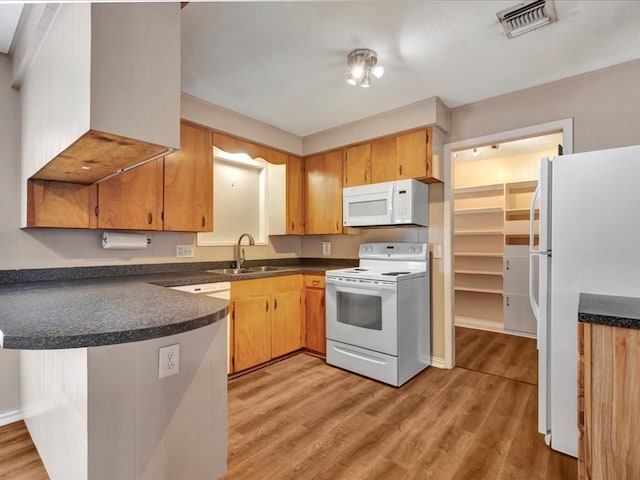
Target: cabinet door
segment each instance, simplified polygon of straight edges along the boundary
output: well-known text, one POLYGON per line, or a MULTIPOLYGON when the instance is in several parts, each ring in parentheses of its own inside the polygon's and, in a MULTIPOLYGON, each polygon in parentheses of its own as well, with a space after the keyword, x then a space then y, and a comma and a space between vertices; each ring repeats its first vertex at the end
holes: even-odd
POLYGON ((258 296, 234 301, 234 333, 233 337, 234 345, 234 371, 240 371, 271 360, 271 332, 270 313, 271 296, 258 296))
POLYGON ((504 330, 535 335, 537 332, 537 322, 531 308, 528 295, 510 294, 504 294, 503 300, 504 304, 504 313, 503 317, 504 321, 504 330))
POLYGON ((326 334, 325 311, 325 289, 305 288, 306 328, 305 347, 310 350, 326 356, 326 334))
POLYGON ((529 286, 528 282, 529 278, 529 259, 526 257, 505 257, 504 261, 503 278, 503 289, 505 292, 525 295, 528 295, 529 290, 529 286))
POLYGON ((302 159, 298 157, 289 156, 287 172, 287 234, 301 235, 304 234, 304 165, 302 159))
POLYGON ((164 229, 171 231, 188 231, 192 232, 205 231, 212 231, 213 227, 213 149, 210 131, 183 123, 181 127, 180 150, 165 157, 164 190, 164 229))
POLYGON ((64 182, 28 179, 27 227, 87 228, 91 227, 90 222, 92 217, 96 218, 91 210, 91 205, 95 203, 96 187, 64 182))
POLYGON ((427 157, 428 151, 427 146, 428 138, 426 129, 398 136, 396 137, 397 175, 397 179, 418 178, 429 177, 431 172, 431 159, 427 157))
POLYGON ((310 157, 305 160, 305 234, 331 234, 342 233, 342 150, 337 150, 310 157))
POLYGON ((373 142, 371 145, 371 183, 375 183, 392 181, 396 179, 397 166, 396 153, 396 137, 388 137, 373 142))
POLYGON ((302 322, 301 299, 301 291, 284 292, 274 295, 272 300, 271 321, 271 354, 273 358, 289 353, 302 348, 302 322))
POLYGON ((361 185, 371 183, 371 144, 365 144, 348 148, 346 152, 344 168, 344 179, 343 186, 346 187, 361 185))
POLYGON ((163 167, 162 158, 142 165, 110 178, 98 184, 98 216, 97 227, 103 229, 162 230, 163 224, 161 219, 162 203, 162 185, 163 167))

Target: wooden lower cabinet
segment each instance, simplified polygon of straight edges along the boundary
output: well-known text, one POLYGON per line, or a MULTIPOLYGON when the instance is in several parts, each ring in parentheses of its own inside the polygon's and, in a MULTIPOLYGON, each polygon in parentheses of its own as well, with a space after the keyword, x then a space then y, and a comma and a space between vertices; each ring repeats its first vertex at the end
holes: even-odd
POLYGON ((232 319, 231 324, 232 332, 231 373, 238 372, 261 364, 278 357, 302 348, 302 294, 303 290, 302 275, 290 275, 277 277, 231 282, 232 319))
POLYGON ((305 317, 306 321, 305 342, 305 347, 309 350, 326 356, 326 332, 325 309, 325 280, 324 276, 318 275, 305 275, 305 317))
POLYGON ((637 452, 640 441, 640 411, 637 407, 640 391, 640 330, 579 323, 578 425, 579 429, 578 474, 580 479, 640 479, 640 457, 637 452))
POLYGON ((271 296, 259 296, 234 301, 234 318, 233 371, 240 371, 271 360, 271 322, 269 308, 271 301, 271 296))

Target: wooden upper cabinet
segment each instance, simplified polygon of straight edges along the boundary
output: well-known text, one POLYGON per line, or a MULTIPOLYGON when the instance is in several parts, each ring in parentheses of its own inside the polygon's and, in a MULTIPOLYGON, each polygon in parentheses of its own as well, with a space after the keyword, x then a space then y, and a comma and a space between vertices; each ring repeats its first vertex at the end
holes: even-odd
POLYGON ((431 128, 429 128, 405 134, 396 137, 396 160, 398 169, 397 174, 398 179, 416 178, 421 179, 427 178, 431 176, 432 159, 432 149, 429 141, 431 128))
POLYGON ((213 145, 228 153, 246 153, 252 158, 261 158, 272 164, 286 164, 289 156, 286 153, 272 149, 268 147, 250 142, 239 138, 216 132, 213 132, 213 145))
POLYGON ((208 129, 181 123, 181 146, 179 151, 165 157, 164 176, 164 229, 172 231, 188 231, 193 232, 213 230, 213 149, 211 143, 211 133, 208 129))
POLYGON ((397 178, 396 153, 396 137, 385 137, 371 143, 371 183, 376 183, 392 181, 397 178))
POLYGON ((40 180, 28 180, 28 198, 27 227, 81 228, 91 228, 91 206, 95 204, 96 187, 64 182, 40 180))
POLYGON ((349 187, 371 183, 371 144, 368 143, 348 148, 346 150, 344 169, 344 176, 343 187, 349 187))
POLYGON ((304 163, 301 158, 289 155, 287 167, 287 234, 300 235, 305 234, 304 225, 304 163))
POLYGON ((412 132, 383 138, 371 142, 371 183, 375 183, 412 178, 419 179, 427 182, 438 181, 433 175, 431 134, 432 128, 429 127, 412 132))
POLYGON ((154 230, 162 230, 163 226, 161 217, 162 203, 163 160, 160 158, 110 178, 98 184, 97 227, 107 229, 154 230))
POLYGON ((342 233, 342 186, 343 164, 343 150, 340 149, 309 157, 305 161, 305 234, 333 234, 342 233))

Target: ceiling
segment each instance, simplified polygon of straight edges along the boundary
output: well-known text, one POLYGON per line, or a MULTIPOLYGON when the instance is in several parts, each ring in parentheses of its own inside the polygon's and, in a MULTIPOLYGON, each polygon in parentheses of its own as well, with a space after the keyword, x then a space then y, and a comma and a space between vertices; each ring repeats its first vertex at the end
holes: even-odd
POLYGON ((23 4, 4 4, 0 5, 0 53, 7 54, 9 51, 14 33, 23 8, 23 4))
POLYGON ((515 1, 388 1, 190 3, 182 10, 182 86, 184 92, 303 136, 387 111, 438 95, 450 108, 640 58, 638 27, 640 23, 640 1, 555 0, 554 4, 558 22, 508 41, 497 21, 496 13, 519 2, 515 1), (347 85, 346 55, 354 48, 374 49, 386 71, 382 79, 373 79, 371 89, 347 85))
MULTIPOLYGON (((604 0, 554 0, 558 22, 508 41, 497 21, 496 12, 515 5, 518 1, 439 1, 361 0, 357 1, 224 2, 190 2, 182 11, 182 90, 186 93, 275 126, 299 136, 304 136, 437 96, 449 106, 454 107, 640 58, 640 44, 637 33, 640 22, 640 1, 604 0), (374 48, 386 73, 368 89, 347 85, 346 54, 354 48, 374 48)), ((21 4, 0 4, 0 52, 8 50, 21 4)))

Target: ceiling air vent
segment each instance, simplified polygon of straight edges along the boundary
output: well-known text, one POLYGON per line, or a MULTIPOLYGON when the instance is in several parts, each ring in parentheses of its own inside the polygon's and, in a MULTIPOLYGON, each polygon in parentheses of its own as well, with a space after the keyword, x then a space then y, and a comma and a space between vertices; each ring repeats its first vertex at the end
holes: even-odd
POLYGON ((525 0, 519 4, 510 8, 501 11, 496 14, 500 23, 505 31, 507 38, 512 38, 556 21, 556 14, 551 0, 525 0))

